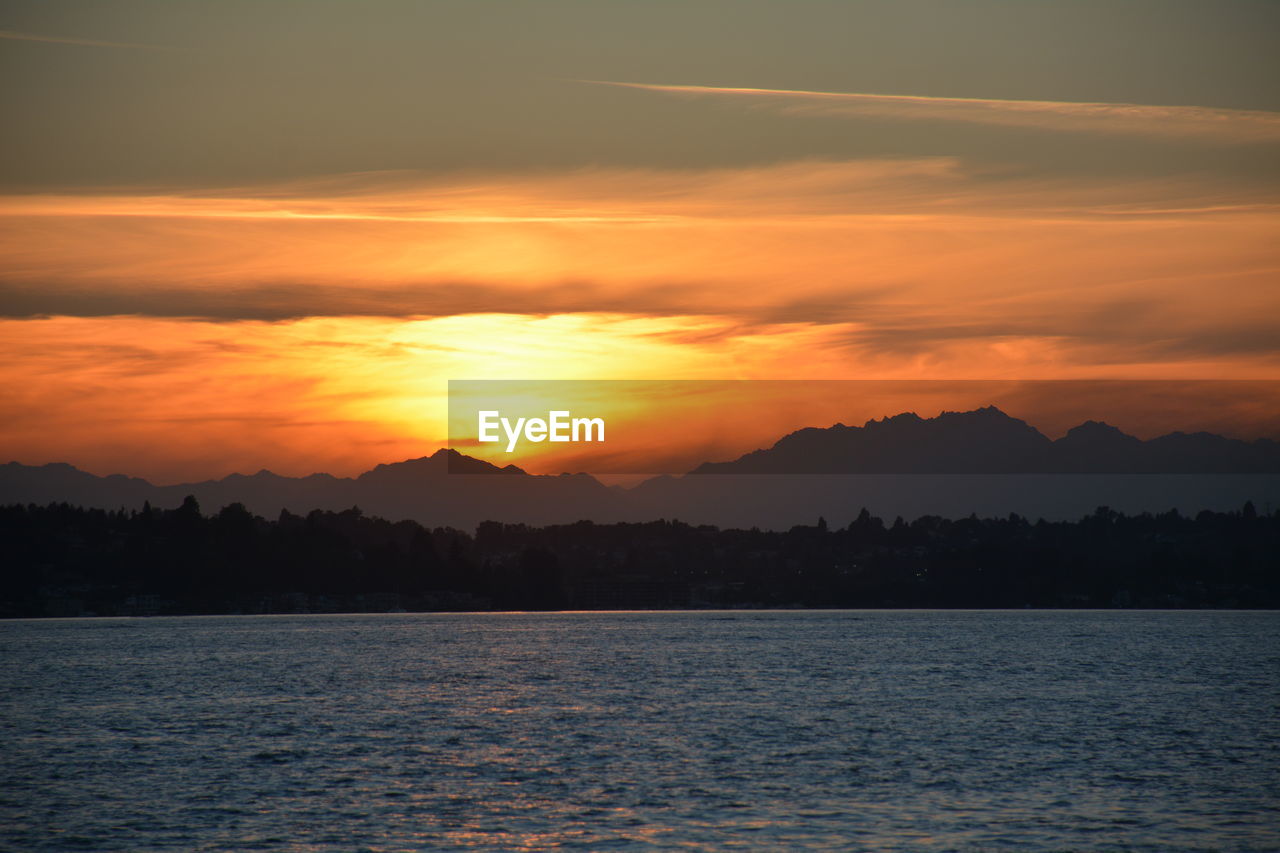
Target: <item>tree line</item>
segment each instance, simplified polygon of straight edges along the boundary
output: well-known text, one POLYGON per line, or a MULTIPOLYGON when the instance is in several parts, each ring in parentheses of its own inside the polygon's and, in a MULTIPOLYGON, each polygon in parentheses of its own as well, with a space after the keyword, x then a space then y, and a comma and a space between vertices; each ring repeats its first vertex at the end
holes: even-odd
POLYGON ((785 531, 722 529, 670 520, 607 524, 587 522, 541 527, 485 521, 473 532, 367 516, 356 507, 340 512, 314 511, 304 516, 283 510, 274 521, 253 515, 236 502, 208 516, 191 496, 177 509, 101 510, 61 504, 0 506, 0 540, 3 544, 0 617, 254 613, 735 607, 867 607, 992 608, 1030 607, 1273 608, 1280 606, 1280 513, 1259 513, 1251 503, 1238 511, 1125 515, 1103 507, 1078 521, 1031 521, 1023 517, 946 519, 932 516, 886 523, 864 509, 845 524, 829 525, 825 519, 785 531))

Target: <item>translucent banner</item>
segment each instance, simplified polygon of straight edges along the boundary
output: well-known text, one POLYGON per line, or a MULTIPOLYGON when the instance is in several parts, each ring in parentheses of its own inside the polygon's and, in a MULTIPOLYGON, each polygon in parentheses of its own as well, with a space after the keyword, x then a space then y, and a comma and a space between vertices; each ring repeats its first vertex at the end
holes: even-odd
POLYGON ((656 474, 945 474, 1280 473, 1280 381, 1071 380, 1057 381, 972 380, 958 381, 857 380, 452 380, 449 384, 449 442, 452 473, 490 473, 513 466, 527 473, 656 474))

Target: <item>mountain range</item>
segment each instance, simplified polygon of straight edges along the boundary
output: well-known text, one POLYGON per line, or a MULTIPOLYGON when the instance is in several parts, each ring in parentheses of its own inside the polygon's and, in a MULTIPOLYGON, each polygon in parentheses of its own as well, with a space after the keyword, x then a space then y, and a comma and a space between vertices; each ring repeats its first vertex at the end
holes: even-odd
POLYGON ((103 508, 175 507, 190 493, 210 512, 237 501, 259 515, 359 506, 364 512, 392 519, 411 518, 428 525, 470 528, 487 519, 543 525, 587 519, 603 523, 673 518, 722 526, 779 528, 812 521, 818 516, 853 517, 863 505, 883 515, 1023 514, 1032 517, 1076 517, 1104 504, 1127 512, 1237 508, 1247 499, 1262 507, 1280 500, 1280 443, 1266 439, 1247 442, 1205 433, 1175 433, 1143 441, 1104 423, 1088 420, 1054 441, 1021 420, 990 407, 968 412, 945 412, 931 419, 908 413, 856 425, 801 429, 735 460, 704 463, 685 476, 657 476, 628 489, 606 486, 587 474, 531 475, 515 466, 498 467, 447 449, 426 457, 382 465, 351 479, 321 473, 295 479, 266 471, 195 483, 161 486, 123 475, 96 476, 59 462, 35 467, 13 462, 0 466, 0 504, 61 502, 103 508))
POLYGON ((1265 438, 1248 442, 1202 432, 1192 433, 1176 432, 1144 441, 1102 422, 1089 420, 1069 430, 1063 437, 1052 441, 1030 425, 991 406, 968 412, 945 412, 928 420, 910 412, 871 421, 860 427, 837 424, 828 428, 805 428, 786 435, 769 448, 753 451, 733 461, 701 464, 693 474, 933 474, 956 473, 983 474, 1142 474, 1229 474, 1280 473, 1280 443, 1265 438))

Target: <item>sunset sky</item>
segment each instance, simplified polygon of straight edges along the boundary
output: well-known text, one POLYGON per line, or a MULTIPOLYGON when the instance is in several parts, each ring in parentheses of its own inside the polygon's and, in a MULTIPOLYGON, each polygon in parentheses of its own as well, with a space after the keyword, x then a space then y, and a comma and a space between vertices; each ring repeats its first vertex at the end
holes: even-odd
MULTIPOLYGON (((374 465, 429 454, 444 443, 447 379, 1280 379, 1280 4, 1263 2, 1078 2, 727 0, 367 2, 0 2, 0 457, 0 462, 69 462, 98 474, 122 472, 168 483, 247 472, 356 474, 374 465)), ((1119 405, 1095 415, 1145 437, 1160 426, 1119 405)), ((1280 418, 1269 413, 1248 428, 1276 437, 1280 418)))

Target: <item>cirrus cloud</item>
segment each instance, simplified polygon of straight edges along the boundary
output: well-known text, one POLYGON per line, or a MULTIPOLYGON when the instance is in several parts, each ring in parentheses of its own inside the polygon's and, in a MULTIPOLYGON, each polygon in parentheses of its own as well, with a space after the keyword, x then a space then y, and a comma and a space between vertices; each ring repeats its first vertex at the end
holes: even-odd
POLYGON ((579 82, 684 96, 729 99, 793 115, 856 118, 866 117, 911 120, 949 121, 1079 132, 1116 133, 1195 138, 1233 144, 1280 142, 1280 112, 1233 109, 1198 106, 949 97, 686 85, 670 85, 612 81, 583 80, 579 82))

